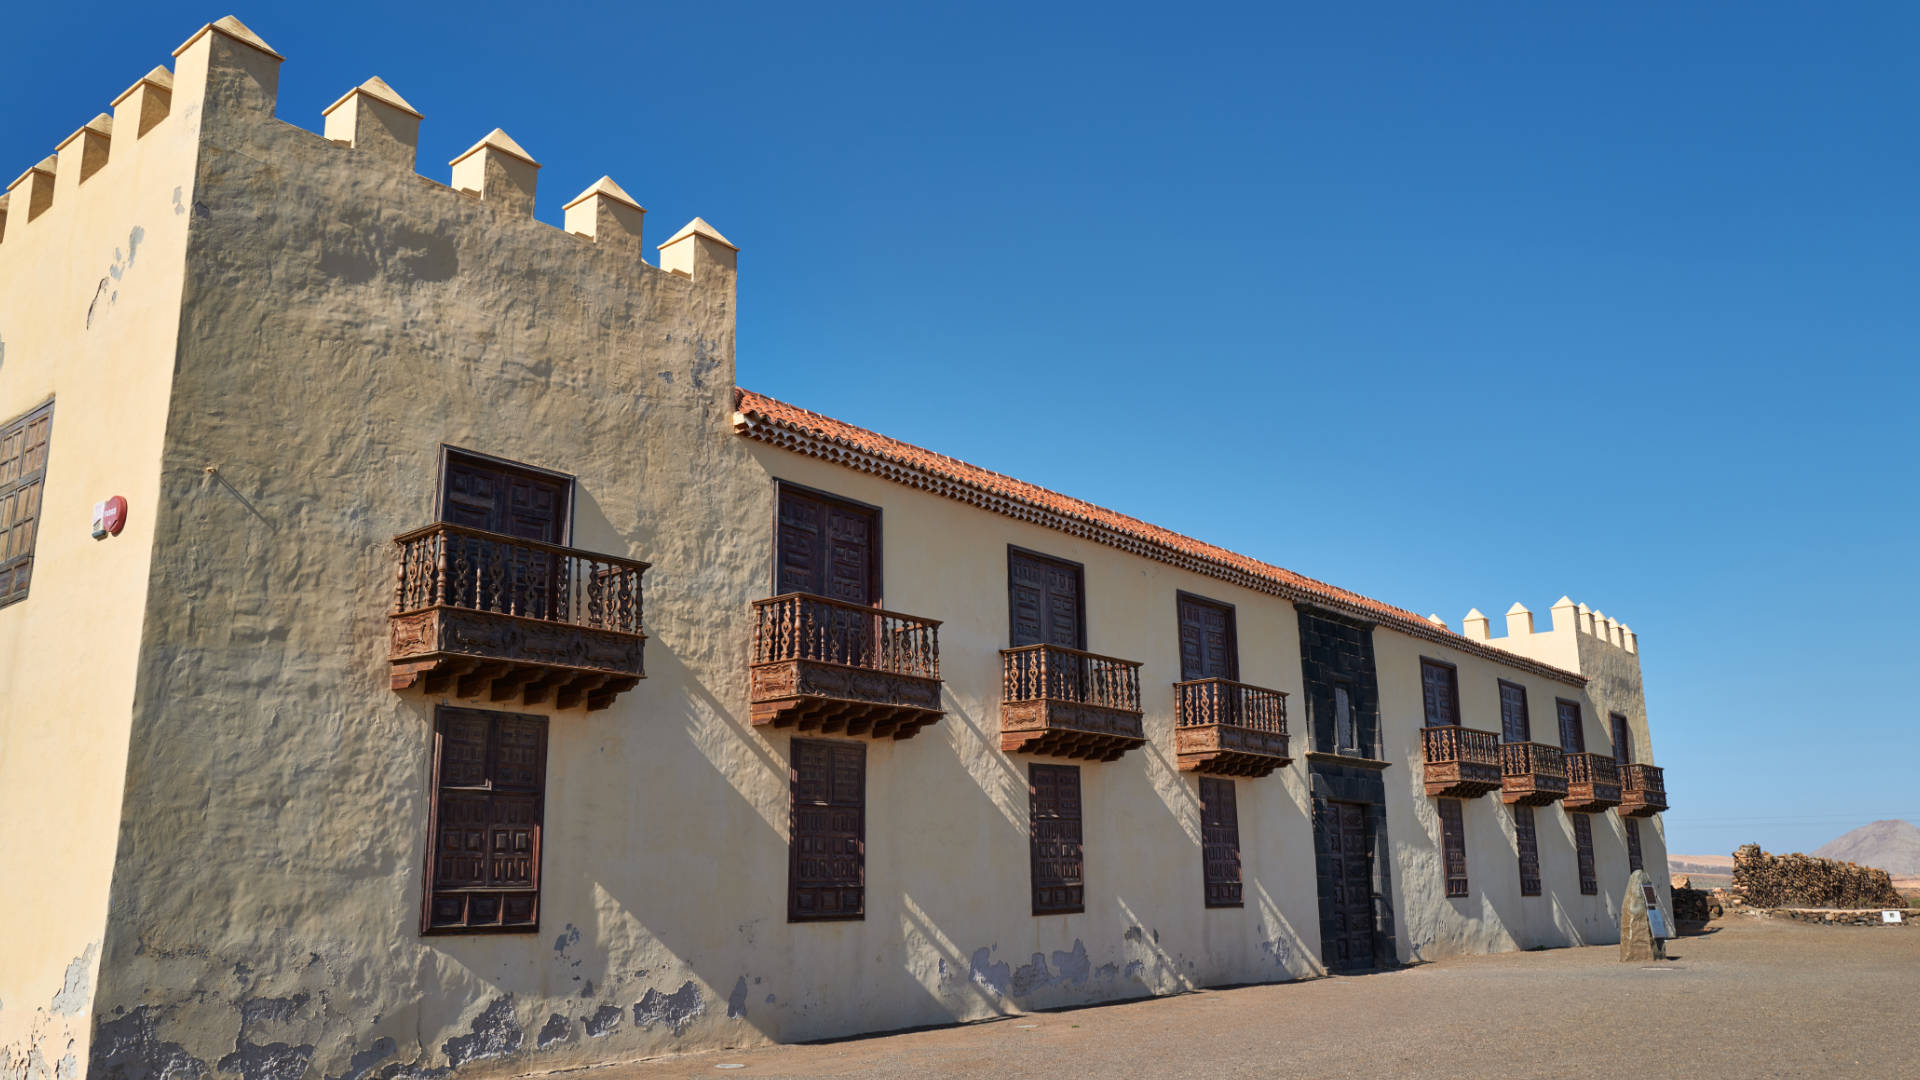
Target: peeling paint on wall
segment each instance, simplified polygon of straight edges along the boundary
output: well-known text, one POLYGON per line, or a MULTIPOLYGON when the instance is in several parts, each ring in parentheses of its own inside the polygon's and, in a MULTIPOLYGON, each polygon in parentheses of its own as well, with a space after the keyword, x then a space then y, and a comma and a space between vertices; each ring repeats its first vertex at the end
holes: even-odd
POLYGON ((520 1048, 524 1034, 517 1025, 510 996, 495 999, 470 1024, 471 1033, 447 1040, 442 1047, 450 1066, 458 1067, 472 1061, 506 1056, 520 1048))
POLYGON ((66 971, 63 986, 52 998, 51 1009, 56 1015, 69 1016, 77 1015, 89 1006, 92 996, 92 982, 93 970, 99 953, 100 943, 96 941, 88 945, 84 952, 70 963, 66 971))
POLYGON ((161 1041, 156 1033, 156 1009, 143 1004, 115 1019, 100 1021, 96 1027, 90 1053, 89 1076, 103 1080, 186 1080, 211 1072, 206 1063, 194 1057, 178 1043, 161 1041))
POLYGON ((689 979, 675 992, 663 995, 656 989, 649 989, 640 1001, 634 1005, 634 1022, 638 1027, 668 1026, 676 1036, 681 1035, 705 1010, 705 1004, 695 983, 689 979))
POLYGON ((747 1017, 747 1007, 748 985, 744 974, 737 981, 728 998, 727 1017, 731 1019, 747 1017))
POLYGON ((588 1037, 599 1038, 612 1034, 619 1026, 625 1013, 619 1006, 610 1004, 602 1006, 591 1015, 583 1019, 583 1025, 588 1037))
POLYGON ((571 1021, 560 1013, 552 1013, 536 1038, 536 1049, 544 1050, 557 1043, 566 1039, 571 1033, 571 1021))

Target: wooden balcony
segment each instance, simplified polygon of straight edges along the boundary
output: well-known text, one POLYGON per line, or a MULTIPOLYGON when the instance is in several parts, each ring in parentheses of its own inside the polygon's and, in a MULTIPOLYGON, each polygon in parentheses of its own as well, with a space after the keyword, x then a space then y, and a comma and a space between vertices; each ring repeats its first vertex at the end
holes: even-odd
POLYGON ((1620 804, 1622 794, 1618 767, 1612 757, 1589 753, 1570 753, 1564 755, 1567 780, 1567 794, 1561 806, 1568 812, 1601 813, 1620 804))
POLYGON ((1502 801, 1508 804, 1543 806, 1564 798, 1567 793, 1567 777, 1563 754, 1559 748, 1536 743, 1502 743, 1500 749, 1502 772, 1502 801))
POLYGON ((1622 817, 1649 817, 1667 810, 1668 804, 1663 771, 1660 767, 1642 764, 1628 764, 1620 767, 1621 781, 1621 798, 1618 811, 1622 817))
POLYGON ((1114 761, 1127 751, 1144 744, 1138 673, 1141 664, 1059 646, 1037 645, 1003 650, 1003 692, 1001 712, 1002 750, 1101 761, 1114 761))
POLYGON ((391 688, 401 691, 421 681, 428 693, 536 705, 551 701, 555 708, 604 709, 644 677, 641 577, 648 563, 441 523, 395 537, 399 558, 395 600, 390 616, 391 688))
POLYGON ((749 672, 752 724, 792 728, 799 732, 905 739, 942 717, 937 621, 851 604, 811 594, 793 593, 754 602, 754 637, 749 672))
POLYGON ((1425 786, 1428 797, 1474 798, 1503 788, 1499 740, 1495 733, 1449 725, 1422 728, 1422 743, 1425 762, 1425 786))
POLYGON ((1220 678, 1208 678, 1174 683, 1176 716, 1175 737, 1178 770, 1222 776, 1264 777, 1289 763, 1285 693, 1220 678))

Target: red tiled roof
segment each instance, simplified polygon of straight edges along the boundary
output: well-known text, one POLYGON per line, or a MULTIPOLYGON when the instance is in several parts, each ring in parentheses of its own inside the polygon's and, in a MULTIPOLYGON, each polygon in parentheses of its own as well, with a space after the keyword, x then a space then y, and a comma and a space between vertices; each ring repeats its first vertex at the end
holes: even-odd
POLYGON ((1475 641, 1406 610, 1072 497, 737 387, 735 391, 736 428, 742 435, 945 495, 1256 589, 1390 625, 1403 632, 1576 684, 1585 683, 1583 676, 1475 641))

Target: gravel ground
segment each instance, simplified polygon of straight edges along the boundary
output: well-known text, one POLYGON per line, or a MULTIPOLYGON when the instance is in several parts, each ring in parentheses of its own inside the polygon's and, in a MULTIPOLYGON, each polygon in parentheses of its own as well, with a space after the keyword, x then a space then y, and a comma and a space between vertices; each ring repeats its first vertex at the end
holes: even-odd
POLYGON ((1758 1078, 1826 1076, 1920 1077, 1920 928, 1841 928, 1735 918, 1715 923, 1706 934, 1673 941, 1664 964, 1621 964, 1616 945, 1464 958, 1381 974, 1199 992, 1169 998, 1032 1014, 947 1028, 819 1044, 709 1053, 589 1070, 590 1080, 736 1076, 901 1078, 977 1074, 1008 1078, 1273 1076, 1647 1078, 1691 1076, 1758 1078))

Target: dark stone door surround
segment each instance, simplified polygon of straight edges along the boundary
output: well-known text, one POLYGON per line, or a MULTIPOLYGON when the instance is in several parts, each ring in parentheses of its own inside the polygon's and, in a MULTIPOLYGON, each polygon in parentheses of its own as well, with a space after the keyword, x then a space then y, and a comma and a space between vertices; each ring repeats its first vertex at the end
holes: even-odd
POLYGON ((1378 760, 1380 743, 1379 694, 1371 624, 1307 606, 1298 606, 1306 728, 1310 747, 1307 757, 1313 822, 1323 961, 1330 971, 1339 971, 1338 922, 1333 906, 1341 867, 1329 829, 1338 827, 1338 803, 1357 804, 1365 814, 1372 849, 1372 890, 1375 923, 1371 958, 1351 960, 1344 970, 1390 967, 1397 962, 1391 883, 1392 856, 1387 827, 1384 770, 1388 763, 1378 760), (1358 743, 1357 751, 1337 752, 1333 707, 1335 686, 1345 687, 1351 702, 1358 743))

